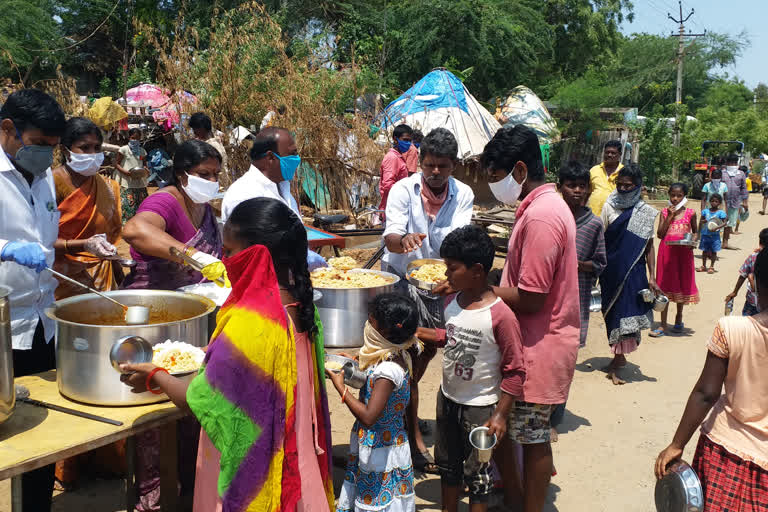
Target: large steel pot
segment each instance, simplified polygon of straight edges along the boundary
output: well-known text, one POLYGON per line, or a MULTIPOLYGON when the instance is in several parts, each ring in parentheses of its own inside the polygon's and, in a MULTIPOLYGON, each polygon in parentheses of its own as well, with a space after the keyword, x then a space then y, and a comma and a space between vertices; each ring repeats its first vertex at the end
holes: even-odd
POLYGON ((323 295, 316 303, 323 326, 324 336, 324 346, 331 348, 348 348, 361 347, 363 343, 363 334, 364 326, 368 318, 368 303, 379 294, 393 292, 395 285, 400 279, 397 275, 381 271, 371 270, 365 270, 365 272, 378 274, 393 279, 392 283, 378 287, 345 289, 339 288, 317 288, 323 295))
POLYGON ((12 353, 12 340, 10 322, 10 310, 9 297, 11 293, 11 289, 4 286, 0 286, 0 424, 6 421, 13 413, 15 406, 15 394, 12 353))
POLYGON ((203 348, 208 342, 208 315, 217 307, 211 300, 201 296, 170 291, 148 290, 126 290, 111 292, 107 294, 128 306, 136 305, 147 306, 151 309, 150 325, 126 326, 122 320, 122 311, 111 303, 93 294, 80 295, 56 302, 54 306, 46 310, 46 314, 56 321, 57 365, 57 380, 60 393, 74 400, 95 405, 134 405, 152 403, 168 399, 165 395, 155 395, 148 392, 137 394, 119 380, 119 373, 111 366, 109 354, 114 341, 125 336, 141 336, 153 345, 167 340, 182 341, 203 348))

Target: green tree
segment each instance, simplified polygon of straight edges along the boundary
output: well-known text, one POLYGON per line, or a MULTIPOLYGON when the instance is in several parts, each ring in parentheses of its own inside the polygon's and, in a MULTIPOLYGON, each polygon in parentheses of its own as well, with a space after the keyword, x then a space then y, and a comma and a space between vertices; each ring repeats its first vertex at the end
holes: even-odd
POLYGON ((48 55, 45 51, 51 44, 60 43, 60 32, 57 24, 53 17, 53 6, 51 1, 45 0, 3 0, 3 13, 0 17, 0 76, 11 77, 15 80, 25 83, 36 69, 52 69, 58 62, 55 56, 48 55))

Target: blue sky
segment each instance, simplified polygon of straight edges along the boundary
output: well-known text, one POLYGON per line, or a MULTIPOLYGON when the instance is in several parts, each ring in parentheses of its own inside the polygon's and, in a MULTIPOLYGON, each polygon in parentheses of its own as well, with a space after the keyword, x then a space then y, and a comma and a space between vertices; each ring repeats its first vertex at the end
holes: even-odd
MULTIPOLYGON (((703 33, 705 29, 709 31, 724 33, 734 36, 744 31, 749 38, 751 45, 736 62, 735 66, 726 70, 730 76, 736 75, 752 89, 760 82, 768 84, 768 60, 765 55, 768 50, 768 0, 682 0, 684 17, 694 8, 696 12, 686 24, 686 32, 703 33)), ((673 17, 678 18, 678 0, 634 0, 635 19, 632 23, 624 22, 623 29, 624 33, 643 32, 666 35, 678 31, 678 25, 667 18, 667 12, 671 13, 673 17)))

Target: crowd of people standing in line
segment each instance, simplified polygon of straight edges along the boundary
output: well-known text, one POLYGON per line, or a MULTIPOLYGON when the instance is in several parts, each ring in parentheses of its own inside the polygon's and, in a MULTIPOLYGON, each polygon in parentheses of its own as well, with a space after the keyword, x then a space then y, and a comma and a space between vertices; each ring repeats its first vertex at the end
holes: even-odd
MULTIPOLYGON (((698 302, 692 249, 666 245, 702 227, 686 204, 684 184, 670 187, 670 202, 656 225, 657 211, 642 200, 642 171, 635 165, 620 165, 621 144, 607 143, 604 162, 589 171, 573 161, 561 168, 558 183, 547 183, 537 136, 525 126, 501 128, 486 146, 480 160, 495 198, 518 209, 500 282, 487 283, 496 249, 485 231, 472 225, 473 190, 451 176, 458 162, 458 143, 448 129, 434 129, 414 147, 414 130, 397 126, 386 169, 394 175, 383 199, 385 268, 402 277, 410 260, 441 257, 447 265, 446 280, 428 294, 402 280, 398 292, 372 301, 358 362, 368 379, 356 399, 338 374, 326 373, 355 418, 345 479, 337 501, 333 490, 330 425, 324 375, 323 328, 313 304, 310 269, 326 263, 308 248, 306 233, 289 185, 301 161, 292 135, 272 126, 256 136, 251 152, 252 168, 226 192, 223 203, 225 226, 220 230, 209 202, 218 194, 223 159, 220 150, 204 140, 213 133, 202 115, 195 118, 196 139, 181 144, 173 157, 173 182, 137 204, 134 181, 118 185, 100 176, 102 133, 86 119, 67 119, 54 99, 39 91, 25 90, 12 94, 0 110, 0 177, 7 192, 0 200, 0 284, 11 286, 13 355, 16 377, 55 368, 53 325, 42 312, 57 297, 75 293, 41 270, 56 265, 74 277, 101 288, 173 289, 208 279, 229 278, 232 286, 199 374, 188 384, 152 364, 128 366, 122 380, 138 392, 157 386, 191 416, 180 424, 180 492, 194 495, 194 510, 415 510, 414 467, 439 471, 443 511, 456 511, 462 490, 468 488, 472 512, 486 511, 494 482, 491 461, 480 461, 468 441, 469 431, 482 426, 499 439, 493 460, 502 478, 506 505, 530 512, 543 510, 554 466, 550 439, 565 410, 579 349, 586 341, 589 296, 599 277, 607 336, 613 359, 606 372, 616 385, 627 355, 639 348, 641 331, 652 326, 643 292, 664 293, 679 306, 673 330, 683 329, 683 305, 698 302), (419 440, 418 383, 440 346, 443 350, 435 459, 419 440), (120 236, 128 242, 137 265, 123 278, 113 261, 120 236), (200 274, 168 253, 171 246, 193 258, 204 268, 200 274), (65 162, 52 170, 53 148, 62 143, 65 162), (657 259, 654 237, 661 239, 657 259)), ((761 251, 745 264, 735 292, 748 279, 755 304, 754 317, 721 319, 709 344, 707 361, 671 446, 659 455, 655 472, 661 477, 703 421, 695 462, 711 511, 737 509, 740 502, 766 511, 758 496, 768 480, 768 381, 760 364, 768 355, 765 345, 768 318, 758 309, 768 298, 768 256, 761 251)), ((150 430, 137 443, 138 510, 159 510, 158 435, 150 430)), ((55 468, 45 467, 22 476, 24 510, 50 510, 55 468)), ((117 172, 131 180, 143 154, 129 145, 117 172)), ((715 212, 719 185, 709 202, 715 212)))

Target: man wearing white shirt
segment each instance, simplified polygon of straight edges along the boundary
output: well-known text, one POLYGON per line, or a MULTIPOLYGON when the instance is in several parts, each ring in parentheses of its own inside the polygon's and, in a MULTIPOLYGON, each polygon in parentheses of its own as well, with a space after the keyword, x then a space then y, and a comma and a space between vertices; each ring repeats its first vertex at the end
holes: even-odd
MULTIPOLYGON (((438 128, 431 131, 422 141, 420 148, 421 173, 416 173, 395 183, 389 193, 386 208, 386 225, 383 238, 387 250, 383 258, 383 270, 405 277, 407 266, 413 260, 425 258, 440 258, 440 248, 446 236, 455 229, 470 224, 473 210, 474 194, 469 186, 453 178, 452 174, 458 161, 458 144, 453 134, 447 129, 438 128)), ((424 443, 418 424, 418 383, 436 352, 434 346, 429 345, 415 359, 411 385, 411 396, 407 416, 408 430, 414 467, 420 470, 435 473, 437 468, 424 443)), ((432 328, 445 328, 444 298, 413 287, 404 278, 399 283, 415 301, 419 310, 420 326, 432 328)))
MULTIPOLYGON (((290 184, 301 161, 294 138, 285 128, 269 127, 259 132, 250 151, 251 167, 245 174, 231 185, 226 192, 222 204, 222 220, 226 221, 236 206, 245 200, 262 197, 267 197, 279 200, 285 203, 301 218, 301 214, 297 202, 290 192, 290 184)), ((311 269, 326 265, 325 260, 311 249, 308 253, 308 263, 311 269)))
MULTIPOLYGON (((54 99, 39 90, 27 89, 11 94, 0 110, 0 141, 3 151, 0 155, 0 273, 0 285, 10 288, 11 324, 14 372, 15 377, 47 371, 55 367, 54 323, 43 313, 54 301, 54 291, 58 283, 50 273, 40 273, 45 268, 53 265, 54 257, 53 245, 57 238, 59 218, 51 169, 53 150, 59 142, 65 126, 65 115, 54 99)), ((55 467, 51 465, 24 474, 22 478, 23 511, 50 511, 55 467)))

